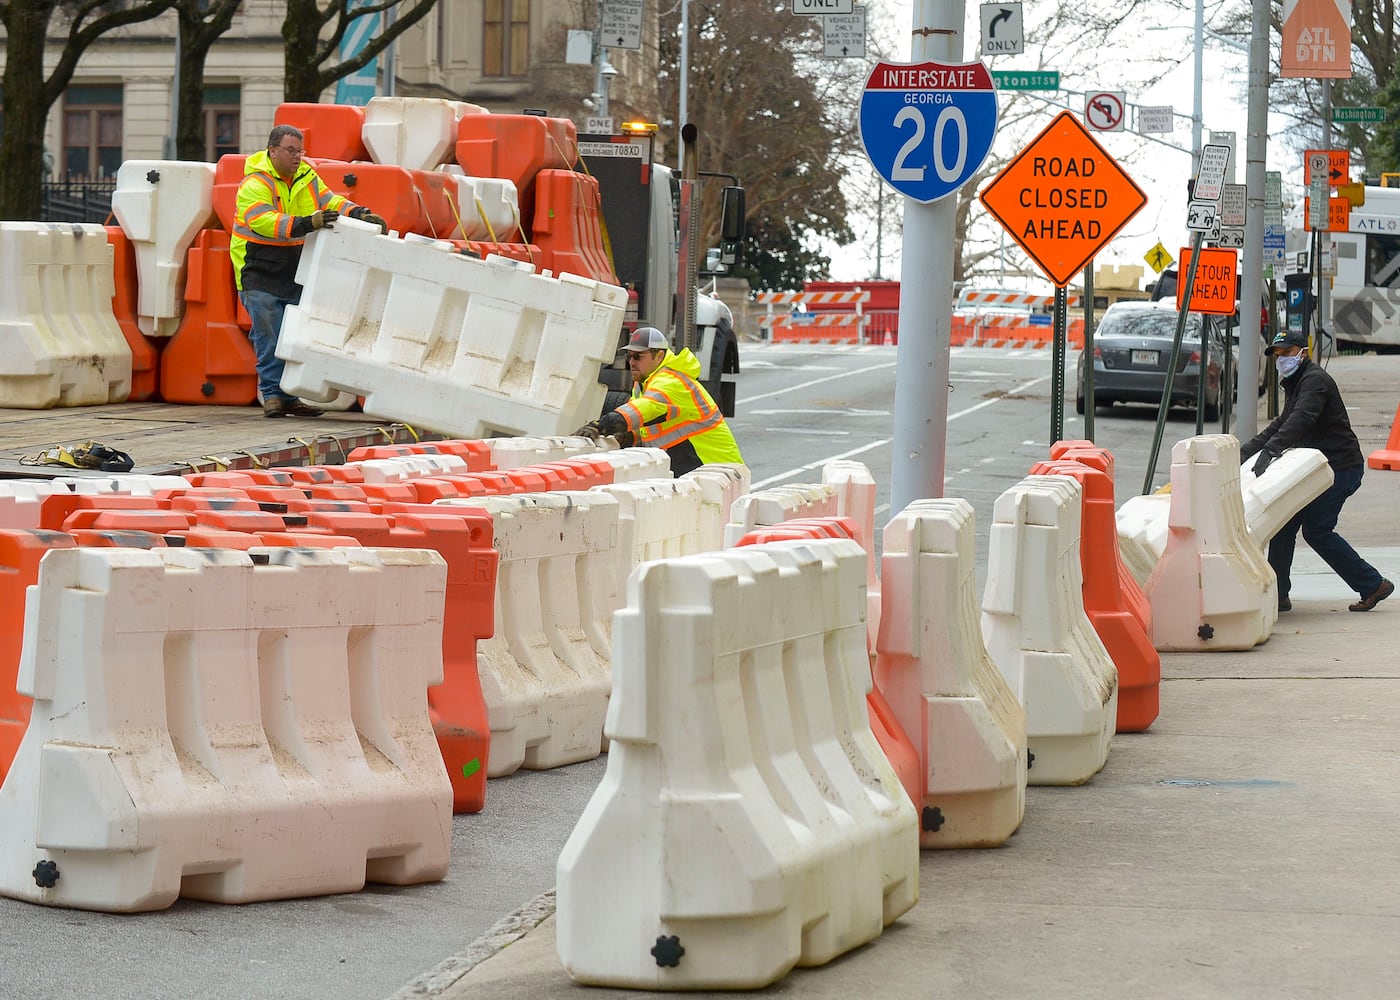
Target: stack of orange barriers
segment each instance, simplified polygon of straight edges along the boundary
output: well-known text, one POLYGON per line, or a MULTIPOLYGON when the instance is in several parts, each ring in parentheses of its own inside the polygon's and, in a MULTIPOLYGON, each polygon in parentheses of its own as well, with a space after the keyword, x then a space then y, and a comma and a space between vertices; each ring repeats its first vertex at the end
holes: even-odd
MULTIPOLYGON (((224 155, 216 165, 213 204, 220 228, 201 231, 188 253, 184 316, 169 342, 142 336, 136 325, 137 276, 129 242, 118 227, 108 227, 116 258, 114 312, 133 353, 133 400, 159 399, 180 404, 250 405, 257 397, 255 359, 247 334, 251 324, 237 297, 229 248, 236 196, 247 155, 224 155)), ((521 217, 487 240, 450 240, 462 252, 480 258, 492 253, 532 263, 538 271, 567 272, 614 284, 618 281, 601 237, 601 198, 596 179, 573 169, 578 160, 575 125, 569 120, 528 115, 467 114, 460 119, 454 152, 457 164, 470 176, 510 179, 517 187, 521 217)), ((331 190, 383 216, 391 230, 437 238, 449 238, 464 220, 475 225, 478 206, 458 204, 456 180, 446 172, 417 170, 370 162, 361 136, 365 109, 353 106, 286 103, 278 108, 274 122, 301 128, 308 159, 331 190)))

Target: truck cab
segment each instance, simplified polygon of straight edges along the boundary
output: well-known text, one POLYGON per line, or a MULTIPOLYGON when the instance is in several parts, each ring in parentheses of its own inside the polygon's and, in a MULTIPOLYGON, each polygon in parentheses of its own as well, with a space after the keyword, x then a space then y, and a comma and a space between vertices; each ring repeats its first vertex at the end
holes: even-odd
MULTIPOLYGON (((683 190, 684 181, 669 167, 652 161, 654 135, 644 127, 614 135, 580 134, 577 141, 583 169, 598 180, 601 193, 604 243, 621 284, 631 292, 628 314, 612 363, 601 368, 599 379, 608 389, 603 412, 614 409, 630 397, 631 377, 622 348, 633 328, 650 325, 667 332, 676 351, 688 346, 700 362, 702 383, 726 416, 734 416, 739 365, 738 344, 731 311, 715 294, 697 288, 696 278, 716 274, 738 260, 727 239, 721 252, 710 251, 702 262, 692 248, 683 246, 682 219, 683 190), (685 313, 678 305, 678 288, 693 296, 694 328, 689 334, 677 327, 685 313), (689 280, 682 280, 682 270, 690 271, 689 280)), ((742 199, 730 197, 726 188, 726 216, 722 227, 727 236, 742 231, 742 199)))

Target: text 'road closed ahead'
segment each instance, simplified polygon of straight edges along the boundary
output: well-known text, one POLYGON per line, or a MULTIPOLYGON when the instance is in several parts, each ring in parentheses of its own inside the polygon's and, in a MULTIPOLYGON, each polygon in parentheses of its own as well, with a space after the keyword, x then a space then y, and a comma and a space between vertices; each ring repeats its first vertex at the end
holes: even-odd
POLYGON ((983 204, 1055 284, 1064 287, 1147 202, 1146 195, 1069 111, 1058 115, 979 195, 983 204))

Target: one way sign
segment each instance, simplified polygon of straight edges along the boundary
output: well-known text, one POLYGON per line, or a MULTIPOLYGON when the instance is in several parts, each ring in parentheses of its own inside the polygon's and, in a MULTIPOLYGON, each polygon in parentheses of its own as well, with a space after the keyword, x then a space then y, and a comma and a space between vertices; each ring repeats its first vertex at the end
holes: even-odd
POLYGON ((984 56, 1022 53, 1025 48, 1021 2, 983 3, 980 8, 982 31, 982 50, 984 56))

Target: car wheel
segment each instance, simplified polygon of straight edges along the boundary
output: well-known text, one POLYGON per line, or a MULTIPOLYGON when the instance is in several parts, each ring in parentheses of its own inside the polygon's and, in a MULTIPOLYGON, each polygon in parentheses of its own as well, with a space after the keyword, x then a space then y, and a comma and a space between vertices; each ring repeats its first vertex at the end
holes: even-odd
POLYGON ((1218 398, 1215 403, 1205 402, 1203 413, 1203 420, 1206 422, 1213 422, 1220 419, 1220 410, 1218 398))
POLYGON ((1076 394, 1075 405, 1076 413, 1082 416, 1085 412, 1085 400, 1082 395, 1076 394))

